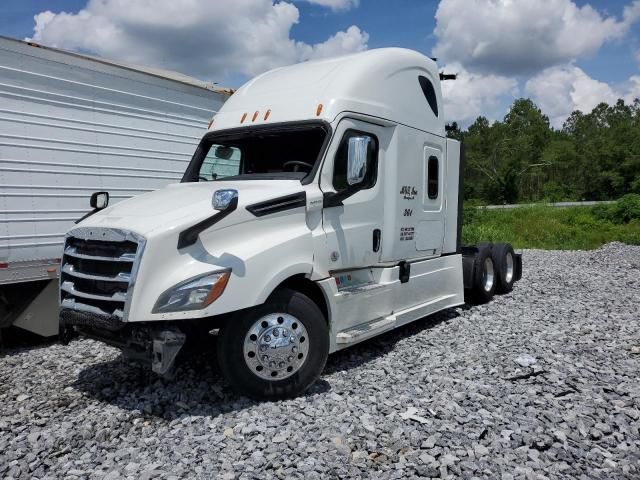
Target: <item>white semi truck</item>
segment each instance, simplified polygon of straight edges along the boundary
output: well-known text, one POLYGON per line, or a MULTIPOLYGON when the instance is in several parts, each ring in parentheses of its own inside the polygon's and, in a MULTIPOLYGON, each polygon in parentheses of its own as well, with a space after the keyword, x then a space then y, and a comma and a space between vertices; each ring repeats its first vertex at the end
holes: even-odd
POLYGON ((162 187, 179 180, 211 118, 231 93, 213 85, 175 73, 148 69, 77 54, 0 36, 0 337, 3 328, 13 324, 43 336, 58 334, 58 277, 62 247, 66 231, 87 212, 87 197, 95 190, 109 190, 114 202, 162 187))
POLYGON ((329 354, 438 311, 465 303, 465 291, 479 301, 488 301, 496 291, 509 292, 522 273, 521 257, 507 244, 461 247, 461 145, 446 137, 439 74, 435 61, 411 50, 380 49, 334 59, 306 63, 270 71, 246 83, 224 104, 197 148, 180 183, 103 208, 108 204, 107 192, 97 192, 91 201, 96 211, 67 233, 60 284, 60 319, 64 342, 76 333, 120 347, 128 358, 149 361, 154 372, 170 375, 176 357, 186 343, 216 330, 218 359, 223 376, 240 392, 255 397, 277 398, 300 394, 319 377, 329 354), (229 177, 229 163, 234 163, 233 175, 229 177))

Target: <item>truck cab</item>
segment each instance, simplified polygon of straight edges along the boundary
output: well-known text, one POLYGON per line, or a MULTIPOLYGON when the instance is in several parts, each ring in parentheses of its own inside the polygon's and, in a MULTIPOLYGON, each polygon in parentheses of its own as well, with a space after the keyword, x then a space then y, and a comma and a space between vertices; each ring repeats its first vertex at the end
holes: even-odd
POLYGON ((223 375, 240 391, 254 397, 281 397, 299 394, 318 378, 330 353, 438 311, 465 303, 465 285, 489 298, 497 288, 509 291, 522 270, 520 257, 504 246, 498 259, 487 248, 461 248, 461 144, 446 137, 439 73, 435 62, 414 51, 390 48, 276 69, 250 80, 223 105, 196 149, 181 182, 95 211, 68 232, 61 268, 60 291, 60 319, 63 338, 74 332, 115 345, 131 358, 150 361, 153 371, 166 376, 172 372, 175 358, 189 341, 217 332, 217 355, 223 375))

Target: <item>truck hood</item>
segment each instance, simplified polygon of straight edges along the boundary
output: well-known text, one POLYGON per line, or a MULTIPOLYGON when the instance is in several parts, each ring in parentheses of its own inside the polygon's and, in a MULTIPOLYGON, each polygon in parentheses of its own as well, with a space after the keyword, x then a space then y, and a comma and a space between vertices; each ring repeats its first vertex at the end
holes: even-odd
POLYGON ((195 183, 179 183, 169 185, 161 189, 128 199, 118 203, 89 217, 79 225, 84 226, 120 228, 146 235, 159 228, 166 230, 182 229, 208 218, 216 213, 212 206, 212 198, 214 191, 222 189, 234 189, 238 191, 238 209, 227 217, 221 227, 233 225, 254 218, 245 208, 249 205, 281 196, 305 190, 298 180, 243 180, 241 181, 223 181, 195 183))

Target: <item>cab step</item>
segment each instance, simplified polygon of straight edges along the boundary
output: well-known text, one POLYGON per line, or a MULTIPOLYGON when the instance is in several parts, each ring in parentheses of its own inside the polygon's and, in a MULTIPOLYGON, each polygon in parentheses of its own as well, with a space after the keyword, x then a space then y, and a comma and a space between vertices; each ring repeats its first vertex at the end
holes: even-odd
POLYGON ((396 323, 396 315, 389 315, 389 316, 376 319, 366 323, 357 326, 350 329, 339 332, 336 336, 336 343, 342 345, 356 343, 379 334, 394 327, 396 323))

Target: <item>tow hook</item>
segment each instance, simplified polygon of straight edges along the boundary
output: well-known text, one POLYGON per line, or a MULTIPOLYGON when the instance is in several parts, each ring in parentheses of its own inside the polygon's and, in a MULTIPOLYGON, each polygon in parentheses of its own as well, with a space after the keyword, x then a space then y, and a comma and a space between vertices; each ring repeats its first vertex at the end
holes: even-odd
POLYGON ((174 372, 175 360, 185 342, 186 338, 185 334, 177 330, 166 330, 158 331, 153 334, 152 371, 166 378, 172 377, 174 372))

